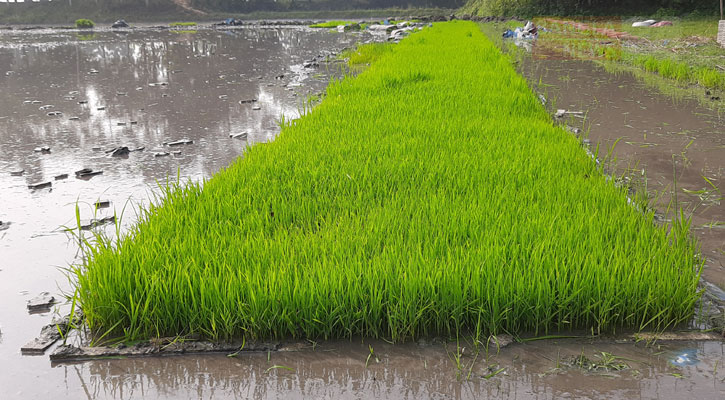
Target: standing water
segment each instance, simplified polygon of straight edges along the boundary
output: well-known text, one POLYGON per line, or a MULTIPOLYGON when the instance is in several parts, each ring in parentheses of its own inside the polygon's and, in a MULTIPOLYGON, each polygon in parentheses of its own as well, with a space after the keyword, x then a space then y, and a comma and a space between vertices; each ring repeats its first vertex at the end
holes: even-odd
POLYGON ((129 32, 82 33, 49 31, 30 33, 5 32, 0 35, 0 221, 0 398, 119 398, 336 398, 527 398, 598 397, 630 399, 661 397, 722 398, 725 348, 720 342, 687 342, 667 344, 620 344, 605 340, 575 339, 514 344, 499 351, 478 352, 474 343, 420 342, 393 346, 379 341, 312 342, 291 352, 241 354, 233 358, 218 354, 97 360, 77 363, 51 363, 46 356, 23 356, 19 349, 55 316, 70 309, 61 296, 70 286, 62 270, 79 259, 77 245, 63 227, 76 227, 76 204, 83 226, 123 213, 122 226, 134 223, 137 208, 147 203, 158 184, 170 179, 204 180, 243 154, 245 146, 270 140, 277 134, 279 117, 294 118, 306 107, 309 96, 323 91, 330 78, 342 72, 339 63, 321 63, 319 57, 352 45, 367 36, 313 31, 303 28, 245 28, 227 31, 206 30, 179 32, 149 29, 129 32), (47 290, 60 302, 48 311, 29 314, 26 301, 47 290), (31 190, 28 186, 47 182, 52 185, 31 190))

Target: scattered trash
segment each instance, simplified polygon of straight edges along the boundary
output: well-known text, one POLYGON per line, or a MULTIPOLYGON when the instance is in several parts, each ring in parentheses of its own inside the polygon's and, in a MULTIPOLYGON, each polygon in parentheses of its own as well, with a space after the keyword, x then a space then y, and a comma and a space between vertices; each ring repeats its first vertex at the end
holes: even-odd
POLYGON ((86 104, 89 102, 86 100, 81 100, 83 101, 78 101, 77 104, 81 105, 86 104))
POLYGON ((9 229, 9 227, 11 224, 10 222, 6 221, 0 221, 0 231, 3 231, 9 229))
POLYGON ((232 18, 228 18, 223 21, 217 24, 217 25, 226 26, 238 26, 243 25, 243 21, 238 19, 232 18))
POLYGON ((95 108, 99 111, 105 110, 105 106, 102 106, 100 107, 95 108))
POLYGON ((38 110, 42 111, 50 109, 56 107, 53 105, 45 105, 38 108, 40 109, 38 110))
POLYGON ((168 156, 171 154, 167 152, 156 152, 155 154, 154 152, 154 157, 163 157, 168 156))
POLYGON ((309 68, 318 67, 319 65, 320 64, 314 61, 312 61, 308 60, 303 62, 303 67, 305 68, 309 68))
POLYGON ((562 109, 558 109, 555 114, 554 116, 557 118, 561 118, 565 116, 566 115, 583 115, 584 113, 585 112, 577 111, 569 111, 562 109))
POLYGON ((61 180, 66 179, 68 178, 68 174, 59 174, 54 177, 55 180, 61 180))
POLYGON ((247 131, 242 133, 234 134, 229 134, 230 138, 239 139, 246 139, 248 135, 247 131))
POLYGON ((166 82, 158 82, 154 83, 150 83, 148 86, 152 87, 161 86, 166 86, 169 84, 166 82))
POLYGON ((283 74, 281 74, 277 76, 276 75, 274 79, 277 80, 279 80, 284 79, 285 75, 283 74))
POLYGON ((22 176, 24 174, 25 170, 23 169, 20 169, 16 170, 11 170, 10 173, 11 176, 22 176))
POLYGON ((175 141, 171 142, 167 142, 163 144, 169 146, 171 146, 169 147, 175 146, 193 144, 194 142, 195 141, 188 139, 182 139, 180 140, 175 141))
POLYGON ((111 28, 117 29, 120 28, 127 28, 131 27, 122 19, 120 19, 118 20, 112 24, 111 28))
POLYGON ((49 112, 48 111, 47 116, 58 116, 62 115, 62 112, 58 111, 51 111, 53 112, 49 112))
POLYGON ((125 126, 127 125, 126 122, 117 122, 117 126, 125 126))
POLYGON ((664 20, 666 21, 661 21, 651 25, 651 27, 660 27, 667 26, 671 26, 674 24, 670 21, 668 21, 664 20))
POLYGON ((241 100, 240 99, 239 104, 249 104, 254 103, 258 101, 257 99, 249 99, 245 100, 241 100))
POLYGON ((547 104, 547 100, 546 97, 541 94, 538 94, 538 97, 542 104, 542 105, 546 105, 547 104))
POLYGON ((257 106, 255 106, 251 109, 255 111, 261 110, 261 107, 257 106))
POLYGON ((27 307, 30 313, 34 313, 45 312, 49 311, 51 306, 55 303, 55 297, 48 292, 42 292, 37 296, 27 302, 27 307))
POLYGON ((75 117, 71 117, 70 116, 69 121, 76 121, 80 120, 80 117, 79 117, 73 116, 75 117))
POLYGON ((36 147, 34 150, 34 152, 36 152, 44 154, 50 154, 51 152, 51 148, 48 146, 44 146, 40 147, 36 147))
POLYGON ((656 23, 656 20, 647 20, 643 21, 638 21, 633 23, 632 26, 633 27, 649 27, 656 23))
POLYGON ((110 207, 111 203, 111 201, 107 200, 100 200, 94 203, 96 209, 102 208, 106 208, 110 207))
POLYGON ((36 190, 51 187, 53 183, 49 182, 38 182, 40 183, 29 184, 28 187, 30 189, 36 190))
POLYGON ((89 74, 97 74, 101 71, 99 71, 95 69, 91 69, 89 72, 89 74))
POLYGON ((66 331, 70 320, 66 318, 60 321, 54 321, 50 324, 44 326, 41 330, 40 335, 20 348, 23 355, 42 355, 50 346, 61 338, 61 332, 66 331))
POLYGON ((581 129, 579 128, 572 127, 570 126, 566 126, 567 130, 568 130, 573 133, 577 135, 581 133, 581 129))
POLYGON ((84 224, 83 222, 81 225, 81 229, 84 230, 89 230, 102 225, 113 223, 115 223, 116 219, 115 216, 108 216, 110 217, 106 217, 99 219, 92 219, 88 221, 88 222, 84 224))
POLYGON ((671 364, 680 367, 685 366, 696 365, 701 361, 697 357, 697 349, 687 349, 677 354, 671 359, 669 360, 671 364))
POLYGON ((527 21, 524 27, 517 27, 514 31, 508 30, 504 31, 503 38, 528 39, 534 39, 538 37, 538 28, 532 21, 527 21))

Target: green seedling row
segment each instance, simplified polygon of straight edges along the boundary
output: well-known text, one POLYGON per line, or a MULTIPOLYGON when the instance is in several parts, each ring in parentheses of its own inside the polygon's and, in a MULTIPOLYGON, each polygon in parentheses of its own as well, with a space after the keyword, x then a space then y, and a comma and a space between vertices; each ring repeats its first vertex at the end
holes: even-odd
POLYGON ((630 202, 624 188, 616 188, 571 134, 556 126, 512 64, 471 22, 442 23, 414 34, 384 53, 376 49, 371 66, 357 77, 331 83, 321 104, 299 120, 287 122, 275 142, 248 147, 244 156, 203 183, 170 184, 132 230, 118 240, 92 240, 85 264, 74 267, 78 299, 89 329, 98 335, 122 336, 129 340, 163 336, 198 335, 213 339, 246 338, 343 338, 362 336, 399 341, 426 336, 472 334, 482 337, 503 332, 545 334, 569 330, 664 329, 689 319, 698 296, 697 285, 701 266, 685 220, 663 227, 653 223, 653 214, 630 202))

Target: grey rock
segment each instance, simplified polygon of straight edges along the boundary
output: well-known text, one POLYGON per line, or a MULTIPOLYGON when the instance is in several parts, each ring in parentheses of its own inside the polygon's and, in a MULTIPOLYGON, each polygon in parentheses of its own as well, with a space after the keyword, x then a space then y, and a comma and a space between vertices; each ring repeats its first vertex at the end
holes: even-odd
POLYGON ((68 319, 63 320, 46 325, 41 329, 39 336, 27 343, 21 347, 21 353, 25 355, 42 355, 50 346, 61 338, 60 331, 66 331, 68 326, 68 319))
POLYGON ((59 174, 54 177, 55 180, 61 180, 66 179, 68 178, 68 174, 59 174))
POLYGON ((122 19, 119 19, 112 24, 111 28, 117 29, 122 28, 128 28, 130 27, 126 21, 122 19))
POLYGON ((112 157, 122 157, 127 156, 130 152, 129 148, 125 146, 121 146, 123 147, 117 147, 106 152, 106 153, 110 153, 112 157))
POLYGON ((52 183, 50 182, 38 182, 40 183, 29 184, 27 188, 35 190, 52 187, 52 183))
POLYGON ((27 302, 27 307, 30 312, 41 312, 48 311, 55 302, 55 298, 48 292, 43 292, 27 302))
POLYGON ((47 154, 51 153, 51 148, 48 146, 44 146, 40 147, 36 147, 34 150, 34 152, 42 153, 43 154, 47 154))

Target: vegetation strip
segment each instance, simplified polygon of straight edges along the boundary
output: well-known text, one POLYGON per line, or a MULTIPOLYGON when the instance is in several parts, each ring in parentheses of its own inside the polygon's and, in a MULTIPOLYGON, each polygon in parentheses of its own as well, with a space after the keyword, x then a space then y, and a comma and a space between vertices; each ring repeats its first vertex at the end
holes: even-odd
POLYGON ((87 249, 87 264, 74 267, 78 298, 89 328, 98 335, 122 335, 129 339, 197 334, 210 339, 295 337, 299 338, 380 337, 396 341, 423 336, 473 334, 481 338, 503 332, 545 334, 552 331, 586 328, 596 332, 618 328, 662 329, 687 320, 693 312, 700 269, 686 223, 679 218, 672 227, 655 226, 652 211, 642 212, 642 204, 631 205, 624 188, 616 188, 596 166, 575 137, 558 128, 505 56, 471 22, 453 21, 415 33, 388 51, 377 51, 371 67, 357 77, 330 84, 323 102, 302 119, 287 124, 274 142, 249 148, 244 157, 206 182, 170 186, 126 237, 114 243, 102 238, 87 249))

